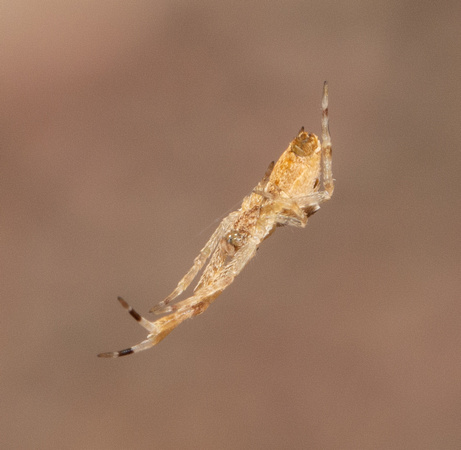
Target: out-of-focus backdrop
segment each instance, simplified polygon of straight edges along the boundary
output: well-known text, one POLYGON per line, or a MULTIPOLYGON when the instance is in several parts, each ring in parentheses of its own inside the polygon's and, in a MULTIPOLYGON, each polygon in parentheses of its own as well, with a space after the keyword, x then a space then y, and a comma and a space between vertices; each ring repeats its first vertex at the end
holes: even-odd
POLYGON ((0 178, 1 350, 0 386, 0 442, 2 448, 193 449, 279 448, 318 449, 460 448, 461 442, 461 380, 460 223, 460 3, 391 0, 387 2, 270 1, 266 2, 164 1, 112 2, 59 2, 5 1, 1 8, 0 178), (143 315, 174 288, 218 223, 258 183, 270 161, 278 158, 302 125, 318 135, 320 128, 322 81, 330 83, 330 111, 336 195, 310 221, 306 229, 281 228, 263 244, 257 256, 205 314, 183 324, 155 349, 118 360, 97 359, 98 352, 123 349, 144 339, 146 334, 115 300, 121 294, 143 315))

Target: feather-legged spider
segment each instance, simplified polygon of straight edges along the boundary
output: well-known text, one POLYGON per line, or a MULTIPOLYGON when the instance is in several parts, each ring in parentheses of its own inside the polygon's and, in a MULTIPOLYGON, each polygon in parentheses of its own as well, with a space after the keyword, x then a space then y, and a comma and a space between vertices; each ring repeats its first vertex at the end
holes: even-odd
POLYGON ((332 151, 329 130, 328 107, 328 86, 325 81, 323 90, 322 107, 322 137, 321 144, 316 134, 307 134, 303 127, 276 163, 271 162, 263 178, 248 196, 244 198, 241 207, 224 218, 207 243, 195 259, 192 267, 169 296, 150 310, 156 314, 168 314, 153 322, 146 319, 140 315, 119 296, 120 303, 149 333, 147 339, 136 345, 121 351, 102 353, 97 356, 111 358, 127 355, 147 349, 157 344, 182 322, 187 319, 203 313, 209 306, 235 278, 255 255, 260 244, 280 226, 289 225, 305 228, 309 217, 320 208, 320 204, 330 199, 334 189, 332 174, 332 151), (193 296, 173 304, 171 302, 187 288, 210 257, 210 260, 194 290, 193 296))

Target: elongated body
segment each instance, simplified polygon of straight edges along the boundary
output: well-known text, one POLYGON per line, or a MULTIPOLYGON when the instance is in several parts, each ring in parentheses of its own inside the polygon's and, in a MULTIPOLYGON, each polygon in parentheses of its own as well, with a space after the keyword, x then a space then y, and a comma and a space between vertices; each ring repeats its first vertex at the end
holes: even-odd
POLYGON ((207 243, 196 258, 192 267, 169 296, 150 310, 156 314, 167 314, 153 322, 141 316, 119 296, 121 304, 149 333, 147 339, 136 345, 121 351, 101 353, 100 357, 118 357, 141 351, 156 345, 183 321, 204 312, 208 307, 235 278, 255 254, 261 242, 272 234, 277 227, 287 225, 305 227, 309 217, 320 208, 320 204, 330 199, 334 188, 331 166, 332 154, 328 117, 328 86, 325 81, 322 102, 322 141, 314 134, 307 134, 303 127, 276 163, 271 163, 263 178, 248 196, 244 198, 241 207, 224 218, 207 243), (176 303, 172 303, 191 283, 209 258, 208 264, 205 268, 192 296, 176 303))

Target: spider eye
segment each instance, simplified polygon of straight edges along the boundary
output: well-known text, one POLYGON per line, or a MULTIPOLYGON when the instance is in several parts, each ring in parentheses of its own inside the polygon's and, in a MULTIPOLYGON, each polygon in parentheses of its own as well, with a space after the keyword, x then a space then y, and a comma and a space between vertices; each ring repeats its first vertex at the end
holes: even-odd
POLYGON ((232 230, 227 234, 226 238, 226 242, 236 248, 238 248, 242 246, 243 242, 243 237, 238 231, 234 230, 232 230))

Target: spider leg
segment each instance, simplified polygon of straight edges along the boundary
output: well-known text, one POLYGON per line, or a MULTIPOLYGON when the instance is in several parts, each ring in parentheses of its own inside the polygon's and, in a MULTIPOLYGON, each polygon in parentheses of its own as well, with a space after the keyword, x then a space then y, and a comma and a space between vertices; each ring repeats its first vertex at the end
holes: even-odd
POLYGON ((328 84, 325 80, 324 84, 322 102, 322 141, 321 145, 322 149, 322 165, 323 184, 325 191, 325 198, 321 201, 326 201, 332 196, 334 189, 334 182, 332 172, 332 151, 331 138, 329 130, 328 101, 328 84))
POLYGON ((164 309, 165 312, 181 313, 191 317, 200 314, 205 311, 212 302, 232 283, 235 278, 243 269, 248 262, 256 253, 260 240, 255 238, 246 243, 243 247, 239 249, 228 263, 221 269, 217 271, 207 280, 207 284, 200 284, 192 296, 173 305, 171 305, 164 309))
POLYGON ((132 354, 150 348, 156 344, 149 338, 134 346, 118 351, 101 353, 96 356, 106 358, 115 358, 132 354))
POLYGON ((138 344, 120 351, 100 353, 97 357, 110 358, 114 358, 124 356, 142 351, 153 347, 166 337, 170 332, 186 319, 198 313, 192 311, 187 313, 181 312, 176 312, 161 318, 153 322, 147 320, 138 313, 126 302, 120 297, 118 299, 122 305, 138 323, 150 332, 145 340, 142 341, 138 344))
MULTIPOLYGON (((199 290, 205 285, 209 285, 211 281, 216 273, 221 273, 225 263, 228 253, 222 245, 218 245, 214 252, 209 261, 197 285, 194 289, 194 292, 199 290)), ((159 314, 170 313, 177 310, 177 304, 172 305, 168 304, 162 305, 158 304, 154 313, 159 314)))
POLYGON ((196 295, 190 298, 186 309, 184 306, 181 310, 176 310, 172 313, 153 322, 146 320, 130 307, 127 303, 120 299, 121 303, 129 312, 142 326, 150 331, 146 339, 142 341, 138 344, 120 351, 99 353, 97 357, 108 358, 115 358, 128 355, 149 349, 157 344, 162 340, 175 328, 181 323, 187 319, 202 313, 207 309, 209 305, 223 290, 213 292, 214 296, 210 293, 206 299, 201 295, 199 301, 195 300, 196 295))
POLYGON ((118 297, 118 299, 121 304, 138 323, 147 330, 150 331, 154 331, 155 327, 152 322, 148 320, 143 317, 130 306, 122 297, 118 297))
MULTIPOLYGON (((98 357, 111 358, 125 356, 151 347, 156 344, 149 338, 151 334, 147 339, 138 344, 134 346, 120 351, 112 352, 107 352, 99 354, 98 353, 98 357)), ((121 304, 138 323, 147 330, 151 332, 156 332, 156 327, 154 323, 147 320, 143 317, 137 312, 122 298, 118 296, 118 299, 121 304)))
POLYGON ((233 223, 238 215, 238 212, 233 212, 221 221, 221 222, 199 254, 195 259, 192 267, 180 281, 174 291, 163 300, 153 307, 150 311, 156 314, 160 314, 164 312, 165 306, 182 293, 191 283, 215 249, 219 241, 233 223))
POLYGON ((209 305, 220 295, 222 291, 228 287, 251 259, 255 256, 260 240, 257 238, 253 238, 246 243, 243 247, 238 250, 227 265, 212 278, 208 284, 201 287, 190 297, 172 306, 173 310, 179 312, 186 312, 192 309, 196 312, 192 315, 200 314, 207 309, 209 305))

